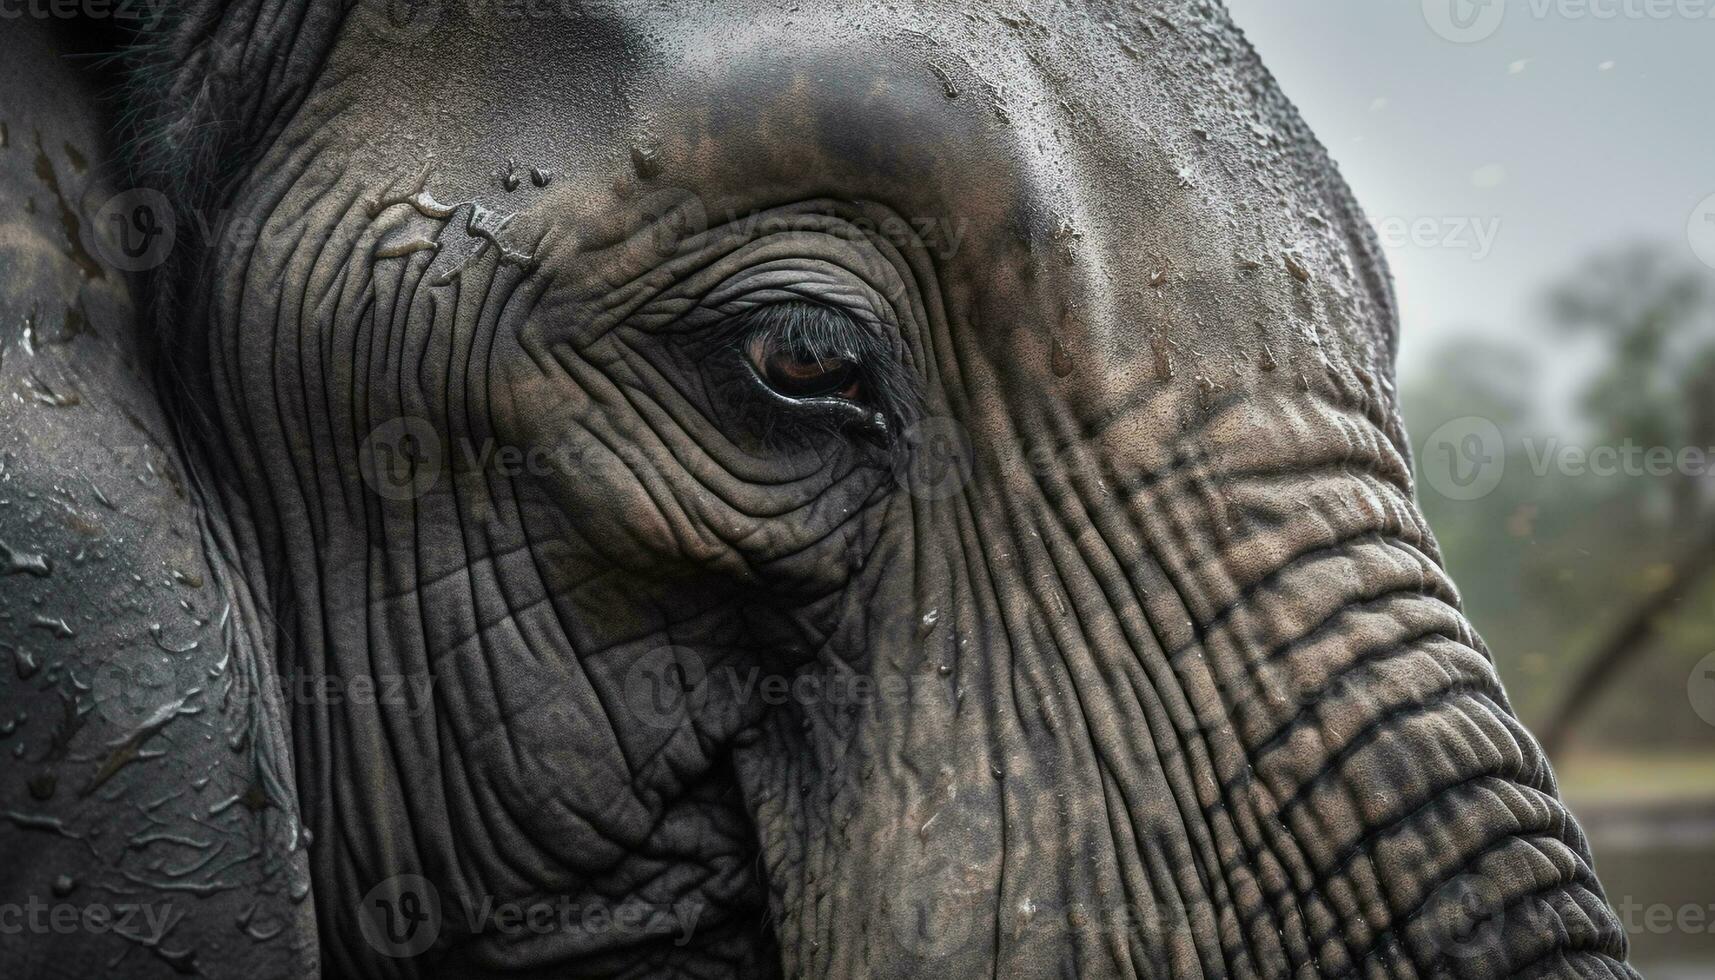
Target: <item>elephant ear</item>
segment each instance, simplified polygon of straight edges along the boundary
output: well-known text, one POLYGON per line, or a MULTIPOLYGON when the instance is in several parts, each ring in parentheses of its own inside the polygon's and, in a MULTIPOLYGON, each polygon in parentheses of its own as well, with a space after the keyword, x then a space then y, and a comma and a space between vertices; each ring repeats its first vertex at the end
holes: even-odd
POLYGON ((154 193, 126 189, 103 138, 111 130, 79 62, 61 56, 53 31, 25 19, 0 34, 0 338, 0 907, 21 911, 20 930, 0 934, 0 976, 315 975, 314 913, 278 682, 266 654, 272 637, 228 555, 223 522, 206 505, 145 365, 134 277, 174 244, 154 193))

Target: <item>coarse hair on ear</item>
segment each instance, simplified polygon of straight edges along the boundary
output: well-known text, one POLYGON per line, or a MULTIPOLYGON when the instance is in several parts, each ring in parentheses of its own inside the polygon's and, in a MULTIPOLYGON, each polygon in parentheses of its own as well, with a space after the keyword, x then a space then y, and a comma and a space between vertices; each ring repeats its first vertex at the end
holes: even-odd
POLYGON ((198 229, 212 226, 232 193, 310 89, 351 5, 347 0, 144 0, 115 58, 119 71, 117 127, 121 161, 132 185, 161 191, 169 202, 178 237, 165 263, 151 272, 145 289, 151 346, 167 361, 194 336, 195 325, 185 322, 184 286, 204 244, 198 229))

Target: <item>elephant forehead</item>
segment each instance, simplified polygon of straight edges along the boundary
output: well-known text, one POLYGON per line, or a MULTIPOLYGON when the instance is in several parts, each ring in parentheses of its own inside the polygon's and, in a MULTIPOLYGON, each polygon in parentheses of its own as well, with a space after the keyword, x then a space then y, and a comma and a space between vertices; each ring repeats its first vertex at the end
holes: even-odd
MULTIPOLYGON (((942 276, 970 289, 972 319, 1056 324, 1086 354, 1133 351, 1152 330, 1175 334, 1184 348, 1221 353, 1232 321, 1275 322, 1284 336, 1325 328, 1339 346, 1365 348, 1391 333, 1391 300, 1380 256, 1319 150, 1216 5, 1166 2, 1143 12, 1114 5, 1018 10, 928 2, 875 5, 744 3, 508 6, 474 0, 445 8, 442 33, 377 46, 359 21, 351 27, 330 105, 390 171, 433 156, 435 193, 522 212, 517 229, 554 227, 560 244, 598 251, 664 214, 697 228, 816 198, 879 202, 928 242, 942 276), (532 198, 528 174, 535 163, 553 169, 554 186, 532 198), (519 195, 499 189, 510 158, 518 161, 519 195)), ((605 270, 619 283, 644 274, 641 266, 605 270)))
MULTIPOLYGON (((328 75, 361 92, 369 110, 351 113, 370 140, 391 127, 404 139, 384 144, 415 146, 485 182, 506 157, 557 162, 595 213, 626 208, 624 190, 641 181, 685 187, 715 203, 763 206, 821 196, 880 200, 908 217, 988 236, 1124 242, 1137 253, 1140 233, 1163 238, 1179 253, 1227 251, 1258 237, 1253 227, 1308 194, 1286 186, 1299 170, 1295 134, 1272 131, 1258 97, 1269 83, 1249 59, 1211 53, 1233 32, 1214 8, 1196 3, 1160 4, 1149 12, 1043 8, 1026 11, 929 2, 875 5, 755 3, 564 5, 473 2, 447 6, 440 33, 380 44, 361 17, 348 27, 344 65, 328 75)), ((1308 221, 1268 238, 1309 232, 1308 221)))

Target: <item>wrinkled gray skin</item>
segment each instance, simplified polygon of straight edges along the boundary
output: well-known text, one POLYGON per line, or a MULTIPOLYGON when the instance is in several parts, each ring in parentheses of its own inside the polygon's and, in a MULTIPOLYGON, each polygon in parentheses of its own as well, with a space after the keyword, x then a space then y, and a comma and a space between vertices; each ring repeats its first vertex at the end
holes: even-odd
POLYGON ((1625 977, 1624 940, 1541 750, 1514 717, 1418 511, 1391 381, 1396 314, 1383 260, 1332 165, 1215 4, 786 4, 442 5, 404 26, 334 5, 238 0, 171 8, 129 60, 119 100, 10 102, 11 93, 77 70, 40 52, 9 84, 6 221, 30 198, 36 280, 6 264, 9 506, 0 516, 14 564, 38 551, 54 568, 5 578, 4 643, 53 666, 0 687, 7 713, 26 710, 0 801, 6 901, 71 883, 70 895, 171 904, 166 935, 5 936, 1 966, 175 974, 384 976, 1625 977), (747 311, 795 299, 842 311, 870 345, 857 403, 783 398, 749 370, 729 327, 747 311), (77 229, 113 190, 140 182, 170 195, 179 233, 169 261, 140 281, 83 266, 77 229), (436 945, 401 959, 365 934, 404 873, 429 881, 442 909, 436 945), (576 914, 551 930, 502 929, 485 909, 558 902, 650 911, 630 928, 576 914), (20 352, 20 309, 56 311, 79 298, 108 312, 84 334, 20 352), (743 682, 768 675, 869 682, 782 699, 743 682), (24 129, 39 127, 71 219, 44 188, 24 129), (536 464, 470 463, 470 446, 536 450, 536 464), (79 407, 33 398, 44 379, 79 383, 79 407), (82 176, 57 144, 76 139, 107 163, 82 176), (99 145, 119 111, 135 124, 128 153, 99 145))

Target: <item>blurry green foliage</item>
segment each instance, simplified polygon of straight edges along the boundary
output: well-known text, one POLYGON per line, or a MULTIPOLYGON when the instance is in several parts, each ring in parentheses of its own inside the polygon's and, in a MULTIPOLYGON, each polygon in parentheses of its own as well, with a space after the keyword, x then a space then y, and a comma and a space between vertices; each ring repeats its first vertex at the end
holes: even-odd
MULTIPOLYGON (((1493 651, 1513 702, 1529 725, 1540 725, 1565 696, 1582 665, 1649 596, 1687 568, 1685 553, 1715 523, 1715 481, 1705 473, 1600 476, 1540 465, 1552 447, 1577 446, 1701 447, 1715 457, 1715 273, 1667 248, 1637 247, 1597 257, 1550 291, 1545 304, 1563 362, 1549 363, 1540 346, 1489 341, 1448 343, 1403 381, 1402 400, 1410 432, 1420 440, 1449 420, 1477 414, 1496 422, 1505 437, 1506 471, 1495 492, 1474 501, 1449 500, 1420 479, 1419 496, 1473 621, 1493 651), (1581 361, 1584 367, 1570 416, 1546 410, 1545 378, 1581 361)), ((1635 652, 1579 725, 1573 743, 1603 750, 1715 748, 1715 729, 1691 709, 1686 685, 1694 665, 1715 648, 1715 574, 1703 574, 1689 598, 1656 623, 1658 633, 1635 652)))

